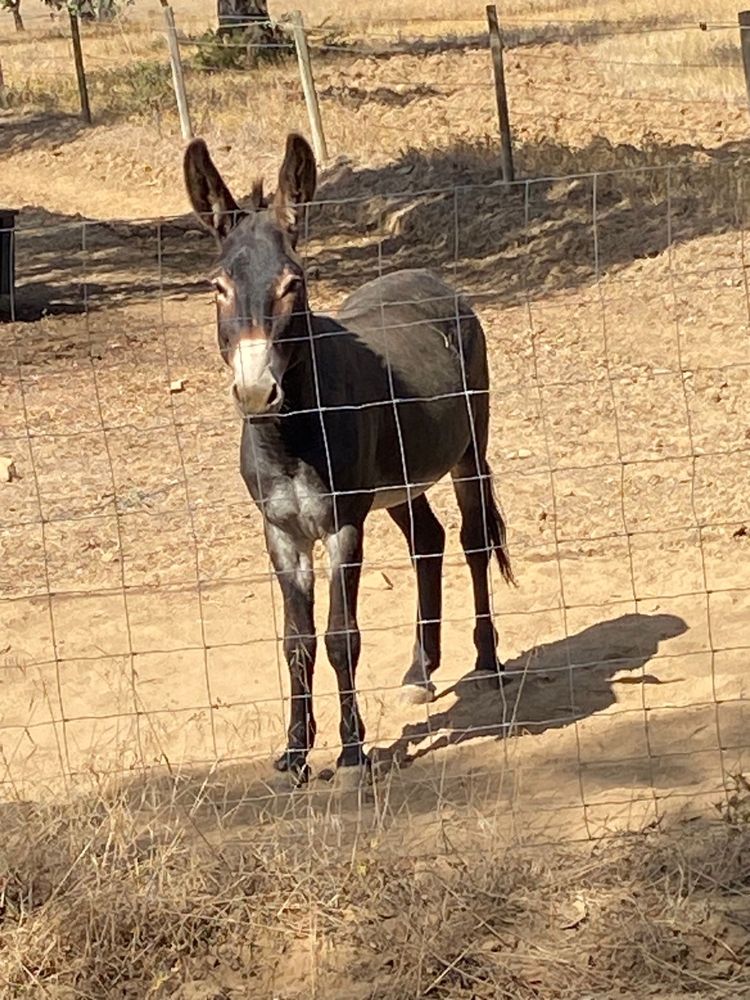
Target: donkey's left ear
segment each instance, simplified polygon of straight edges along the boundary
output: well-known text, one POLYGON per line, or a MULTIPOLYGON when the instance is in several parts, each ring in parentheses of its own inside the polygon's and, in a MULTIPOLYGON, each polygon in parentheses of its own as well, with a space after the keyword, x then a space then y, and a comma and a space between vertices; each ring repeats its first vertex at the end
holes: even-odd
POLYGON ((285 154, 279 173, 278 184, 274 202, 279 220, 289 233, 292 241, 296 242, 298 227, 298 206, 311 202, 315 192, 317 181, 317 172, 314 154, 308 142, 298 133, 290 133, 287 138, 285 154))
POLYGON ((243 215, 236 202, 213 162, 203 139, 198 138, 192 140, 186 148, 183 162, 184 178, 187 192, 194 210, 202 222, 220 241, 224 239, 243 215))

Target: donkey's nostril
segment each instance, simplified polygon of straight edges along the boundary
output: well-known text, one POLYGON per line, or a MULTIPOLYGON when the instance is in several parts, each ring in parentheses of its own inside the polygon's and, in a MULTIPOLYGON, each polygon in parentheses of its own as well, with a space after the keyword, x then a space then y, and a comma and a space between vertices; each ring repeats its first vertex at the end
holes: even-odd
POLYGON ((248 386, 241 383, 234 382, 231 389, 232 395, 243 415, 261 415, 271 412, 276 412, 280 409, 284 396, 283 391, 278 383, 273 380, 269 385, 267 380, 264 384, 254 383, 248 386))

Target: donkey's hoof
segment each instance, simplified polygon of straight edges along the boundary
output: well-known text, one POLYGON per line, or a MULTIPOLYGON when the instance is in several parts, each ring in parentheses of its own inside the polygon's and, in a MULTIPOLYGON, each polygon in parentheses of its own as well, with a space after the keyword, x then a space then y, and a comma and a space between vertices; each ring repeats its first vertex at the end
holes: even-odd
POLYGON ((310 776, 310 770, 306 760, 306 756, 302 752, 291 750, 287 750, 274 761, 274 766, 277 771, 288 774, 290 779, 298 787, 307 783, 310 776))
POLYGON ((403 684, 401 688, 401 697, 405 703, 415 705, 428 704, 433 702, 436 697, 436 689, 434 684, 429 682, 425 684, 403 684))

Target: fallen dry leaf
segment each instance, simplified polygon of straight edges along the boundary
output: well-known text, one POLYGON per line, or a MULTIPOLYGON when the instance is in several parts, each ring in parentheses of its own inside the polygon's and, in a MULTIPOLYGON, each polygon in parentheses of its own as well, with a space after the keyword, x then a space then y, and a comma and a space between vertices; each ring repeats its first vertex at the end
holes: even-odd
POLYGON ((13 459, 8 457, 4 457, 0 456, 0 482, 4 482, 9 483, 20 478, 13 459))
POLYGON ((582 895, 578 894, 573 899, 568 901, 560 907, 560 915, 561 919, 559 925, 562 930, 574 929, 580 925, 588 916, 588 907, 582 895))

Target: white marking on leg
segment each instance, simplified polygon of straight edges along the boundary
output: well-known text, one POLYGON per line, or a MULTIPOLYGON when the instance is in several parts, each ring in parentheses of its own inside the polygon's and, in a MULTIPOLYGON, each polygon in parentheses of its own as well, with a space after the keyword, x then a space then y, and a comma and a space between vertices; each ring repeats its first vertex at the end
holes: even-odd
POLYGON ((434 685, 430 683, 425 685, 409 684, 402 685, 400 692, 401 697, 404 702, 408 704, 417 705, 429 704, 435 701, 436 697, 436 690, 434 685))

